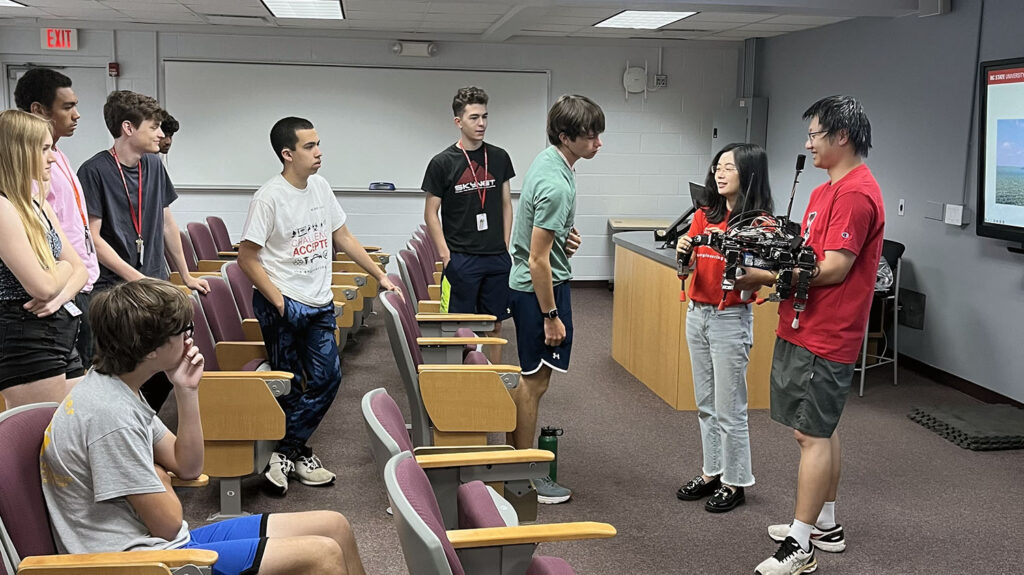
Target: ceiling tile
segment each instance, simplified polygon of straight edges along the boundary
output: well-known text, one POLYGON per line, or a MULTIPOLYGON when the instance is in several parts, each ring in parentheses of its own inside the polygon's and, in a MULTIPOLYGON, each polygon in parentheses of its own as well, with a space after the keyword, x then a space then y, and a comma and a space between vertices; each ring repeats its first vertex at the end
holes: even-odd
POLYGON ((739 24, 757 22, 777 16, 775 13, 753 13, 731 12, 701 12, 684 20, 684 21, 725 22, 730 22, 739 24))

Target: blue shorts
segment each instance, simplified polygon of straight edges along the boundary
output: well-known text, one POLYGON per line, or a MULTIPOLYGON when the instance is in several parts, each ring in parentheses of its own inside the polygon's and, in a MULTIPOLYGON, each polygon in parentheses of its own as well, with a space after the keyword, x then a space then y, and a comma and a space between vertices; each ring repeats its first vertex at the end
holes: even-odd
POLYGON ((441 283, 441 313, 462 313, 495 315, 499 322, 510 317, 509 304, 509 275, 511 267, 511 257, 506 253, 491 255, 478 255, 454 252, 450 256, 450 261, 443 271, 441 283))
POLYGON ((257 514, 222 521, 191 530, 191 541, 180 549, 200 549, 218 552, 218 558, 213 567, 214 575, 246 575, 258 573, 267 542, 267 522, 269 514, 257 514))
POLYGON ((516 328, 518 352, 522 374, 529 375, 538 371, 543 363, 556 371, 565 373, 568 369, 573 338, 573 330, 570 287, 567 281, 554 287, 555 304, 558 310, 559 318, 565 326, 566 336, 559 346, 553 347, 545 345, 544 317, 535 293, 510 289, 510 308, 516 328))

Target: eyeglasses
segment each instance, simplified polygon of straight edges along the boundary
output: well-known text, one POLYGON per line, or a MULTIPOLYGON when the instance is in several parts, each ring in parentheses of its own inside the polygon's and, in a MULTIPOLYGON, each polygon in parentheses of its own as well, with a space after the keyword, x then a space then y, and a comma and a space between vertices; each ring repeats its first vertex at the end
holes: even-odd
POLYGON ((711 167, 711 172, 716 173, 720 171, 723 171, 727 173, 732 173, 737 172, 737 168, 735 164, 728 163, 724 164, 713 164, 711 167))
POLYGON ((194 334, 194 330, 195 328, 194 323, 189 323, 184 329, 172 335, 175 336, 180 335, 184 335, 184 339, 190 339, 194 334))
POLYGON ((818 130, 820 131, 809 132, 808 135, 807 139, 812 143, 813 143, 816 136, 820 136, 828 133, 830 131, 828 130, 818 130))

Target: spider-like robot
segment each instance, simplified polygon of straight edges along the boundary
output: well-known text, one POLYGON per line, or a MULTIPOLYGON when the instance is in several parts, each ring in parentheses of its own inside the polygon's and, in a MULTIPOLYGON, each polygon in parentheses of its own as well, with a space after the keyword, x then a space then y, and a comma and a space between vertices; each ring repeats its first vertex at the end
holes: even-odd
MULTIPOLYGON (((685 291, 685 280, 692 271, 690 260, 693 249, 698 246, 708 246, 723 255, 726 261, 722 282, 723 296, 718 309, 724 309, 727 293, 735 290, 735 281, 742 275, 744 267, 753 267, 778 272, 775 289, 767 298, 760 298, 755 302, 760 304, 766 301, 781 301, 793 297, 795 314, 793 328, 798 329, 800 313, 806 309, 810 284, 817 262, 813 249, 805 244, 799 232, 799 225, 790 221, 789 214, 799 175, 803 168, 805 156, 799 155, 797 161, 797 167, 787 215, 778 217, 757 209, 743 212, 730 220, 727 231, 707 233, 692 237, 690 251, 677 254, 677 272, 685 291)), ((749 299, 751 292, 743 291, 740 296, 744 300, 749 299)), ((683 292, 680 299, 686 299, 683 292)))

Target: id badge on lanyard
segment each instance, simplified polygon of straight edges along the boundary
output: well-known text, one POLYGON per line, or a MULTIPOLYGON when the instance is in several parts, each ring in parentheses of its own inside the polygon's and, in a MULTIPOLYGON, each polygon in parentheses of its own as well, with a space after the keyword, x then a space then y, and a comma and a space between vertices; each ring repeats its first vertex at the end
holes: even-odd
MULTIPOLYGON (((487 215, 484 211, 486 202, 486 188, 483 187, 477 176, 467 152, 463 147, 460 140, 457 145, 463 153, 466 160, 470 172, 473 178, 481 205, 481 212, 476 215, 477 232, 482 232, 488 230, 488 222, 487 215)), ((482 144, 484 157, 484 177, 487 178, 489 174, 489 165, 486 144, 482 144)))

